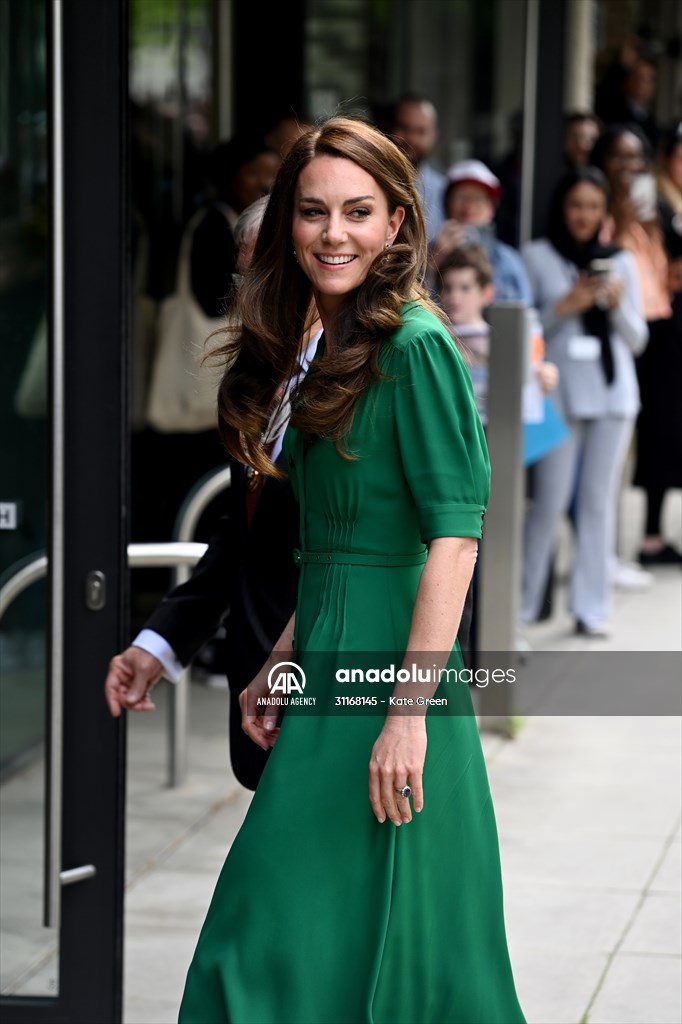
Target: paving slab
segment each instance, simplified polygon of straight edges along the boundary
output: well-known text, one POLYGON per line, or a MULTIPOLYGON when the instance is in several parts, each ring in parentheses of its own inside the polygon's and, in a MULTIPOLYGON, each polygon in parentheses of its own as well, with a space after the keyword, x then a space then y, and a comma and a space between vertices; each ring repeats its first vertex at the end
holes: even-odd
POLYGON ((196 939, 203 922, 218 878, 202 871, 177 870, 173 867, 162 866, 149 874, 142 883, 129 891, 126 900, 125 921, 128 929, 138 924, 165 929, 171 928, 194 927, 196 939))
POLYGON ((539 964, 549 956, 575 955, 576 943, 580 941, 580 952, 586 954, 609 954, 615 949, 637 909, 640 899, 639 892, 617 892, 565 886, 541 888, 534 884, 515 882, 506 870, 507 884, 505 888, 505 914, 509 945, 515 949, 536 950, 539 964))
POLYGON ((610 965, 602 986, 588 1014, 588 1024, 678 1024, 682 1018, 682 963, 678 957, 661 957, 619 954, 610 965))
POLYGON ((157 996, 156 1000, 146 1001, 139 999, 126 999, 126 1009, 125 1024, 175 1024, 178 1017, 179 1002, 175 1000, 169 1001, 160 1000, 157 996))
POLYGON ((678 832, 670 845, 655 876, 650 887, 650 893, 666 892, 671 893, 682 893, 682 844, 678 832))
POLYGON ((154 927, 140 927, 127 938, 125 953, 125 986, 126 1024, 149 1021, 153 1024, 171 1024, 176 1021, 187 971, 196 946, 197 932, 191 925, 186 928, 154 927))
POLYGON ((528 1024, 577 1024, 582 1021, 587 1005, 605 969, 607 958, 604 954, 580 952, 566 953, 559 957, 544 953, 536 948, 522 947, 513 951, 511 956, 518 996, 528 1024))
POLYGON ((560 786, 555 793, 542 788, 522 787, 515 785, 511 773, 504 778, 493 776, 491 782, 497 823, 501 833, 520 831, 545 832, 555 836, 558 832, 577 839, 583 844, 600 835, 627 840, 634 835, 640 839, 667 840, 675 826, 679 797, 673 796, 667 801, 662 800, 659 794, 642 794, 636 798, 615 786, 611 793, 598 790, 566 790, 560 786))
POLYGON ((671 893, 647 893, 621 945, 621 952, 630 953, 664 954, 682 957, 682 896, 671 893))
POLYGON ((253 794, 239 786, 202 827, 189 835, 173 854, 172 865, 175 870, 205 871, 216 880, 235 836, 241 826, 253 794))

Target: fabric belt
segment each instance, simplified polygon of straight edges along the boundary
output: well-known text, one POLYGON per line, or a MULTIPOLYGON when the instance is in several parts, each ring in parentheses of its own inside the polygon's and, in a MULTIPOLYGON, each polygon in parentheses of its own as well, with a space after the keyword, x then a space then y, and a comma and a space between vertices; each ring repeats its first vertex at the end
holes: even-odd
POLYGON ((427 550, 411 554, 377 554, 357 552, 335 551, 303 551, 299 549, 293 549, 293 559, 295 564, 326 564, 359 565, 385 567, 392 567, 418 565, 426 563, 427 550))

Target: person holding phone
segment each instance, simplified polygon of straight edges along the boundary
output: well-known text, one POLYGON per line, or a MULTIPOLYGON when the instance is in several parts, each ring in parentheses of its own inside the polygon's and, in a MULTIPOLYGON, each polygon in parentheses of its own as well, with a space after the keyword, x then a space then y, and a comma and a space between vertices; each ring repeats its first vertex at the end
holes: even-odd
POLYGON ((456 162, 446 171, 443 204, 446 220, 431 245, 430 260, 434 288, 438 287, 436 268, 439 262, 454 250, 466 245, 479 245, 483 247, 492 266, 496 301, 519 300, 531 305, 532 301, 531 291, 523 263, 517 251, 497 238, 494 220, 502 192, 501 182, 482 161, 470 159, 456 162))
POLYGON ((522 252, 543 327, 547 358, 560 369, 556 400, 570 430, 569 438, 537 463, 534 478, 534 499, 526 520, 523 576, 522 617, 527 623, 538 619, 560 519, 570 506, 579 467, 575 509, 576 543, 571 577, 570 604, 578 633, 589 636, 607 636, 617 489, 640 400, 633 356, 646 345, 647 334, 632 255, 613 244, 605 245, 599 240, 607 214, 608 185, 601 171, 589 166, 570 172, 558 185, 551 208, 547 237, 527 243, 522 252))
POLYGON ((664 499, 669 490, 682 487, 682 405, 679 394, 679 383, 682 378, 682 120, 666 133, 660 150, 657 180, 659 213, 668 263, 668 285, 673 316, 650 323, 650 342, 637 364, 642 403, 637 425, 637 456, 633 484, 644 489, 646 500, 645 528, 639 551, 639 562, 647 568, 665 565, 682 565, 682 555, 679 546, 666 537, 663 524, 664 499))
POLYGON ((609 241, 631 252, 635 260, 642 298, 644 316, 648 323, 669 318, 672 312, 667 287, 667 263, 656 203, 655 179, 649 172, 651 154, 647 140, 635 124, 614 124, 608 126, 595 143, 591 158, 592 164, 603 172, 607 180, 610 194, 607 218, 602 235, 602 241, 609 241))

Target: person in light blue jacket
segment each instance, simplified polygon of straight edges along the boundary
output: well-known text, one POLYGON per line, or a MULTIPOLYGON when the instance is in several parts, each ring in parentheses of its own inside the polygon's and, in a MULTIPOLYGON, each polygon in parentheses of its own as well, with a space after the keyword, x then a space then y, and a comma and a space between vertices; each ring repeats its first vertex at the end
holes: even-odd
POLYGON ((544 330, 546 357, 560 369, 556 402, 569 427, 570 437, 536 464, 534 482, 534 499, 526 520, 524 552, 522 619, 532 623, 539 615, 560 519, 570 506, 579 467, 576 507, 576 534, 569 604, 579 633, 594 636, 607 636, 610 592, 609 570, 613 552, 618 487, 640 402, 634 357, 644 350, 648 336, 642 312, 636 268, 631 253, 599 242, 607 207, 607 185, 603 174, 592 166, 571 171, 559 184, 552 203, 547 237, 529 242, 521 251, 544 330))
POLYGON ((431 268, 433 272, 441 259, 454 250, 466 245, 479 245, 483 247, 492 266, 496 301, 517 300, 532 305, 532 294, 522 259, 517 251, 497 238, 494 220, 502 190, 500 180, 480 160, 468 159, 453 164, 446 173, 443 206, 446 219, 430 246, 431 268))

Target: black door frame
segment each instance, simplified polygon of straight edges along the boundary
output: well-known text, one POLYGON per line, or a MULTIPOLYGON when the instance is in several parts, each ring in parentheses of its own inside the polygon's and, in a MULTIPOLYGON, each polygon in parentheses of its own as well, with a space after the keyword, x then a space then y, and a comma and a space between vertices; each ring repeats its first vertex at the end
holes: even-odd
MULTIPOLYGON (((63 170, 62 213, 57 202, 51 211, 52 238, 62 237, 64 366, 52 366, 52 375, 63 373, 63 509, 51 508, 53 520, 63 514, 62 656, 56 672, 63 675, 62 719, 61 870, 94 864, 96 876, 62 888, 59 939, 59 986, 56 998, 3 997, 0 1006, 4 1024, 93 1024, 115 1024, 122 1019, 124 837, 124 725, 110 718, 102 695, 109 657, 123 645, 126 616, 127 477, 126 356, 128 288, 127 56, 128 40, 127 0, 45 0, 49 41, 55 43, 54 18, 61 18, 62 139, 51 139, 63 170), (105 574, 106 602, 100 611, 91 610, 86 603, 86 577, 95 569, 105 574)), ((52 156, 52 187, 60 187, 52 156)), ((61 560, 50 551, 51 568, 61 560)))
POLYGON ((66 869, 91 862, 98 867, 98 877, 63 890, 61 972, 67 1021, 118 1022, 122 1015, 124 846, 124 728, 110 717, 103 698, 103 684, 110 655, 122 648, 126 623, 127 539, 127 437, 128 215, 127 201, 128 19, 127 0, 63 0, 65 342, 66 346, 65 393, 65 516, 64 673, 65 680, 64 777, 62 866, 66 869), (105 573, 108 602, 102 611, 90 611, 85 602, 85 580, 93 569, 105 573), (68 692, 72 680, 77 681, 78 695, 68 692), (82 969, 89 959, 97 960, 88 971, 82 969))

